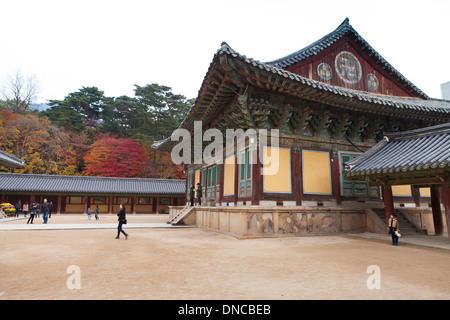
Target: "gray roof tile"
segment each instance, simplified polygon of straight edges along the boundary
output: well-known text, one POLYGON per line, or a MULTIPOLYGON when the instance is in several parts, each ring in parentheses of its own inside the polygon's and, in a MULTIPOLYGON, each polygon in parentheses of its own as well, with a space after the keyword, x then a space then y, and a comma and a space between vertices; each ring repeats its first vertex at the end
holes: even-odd
POLYGON ((0 190, 11 191, 62 192, 112 193, 143 194, 185 194, 185 180, 165 179, 137 178, 117 178, 105 177, 73 176, 42 175, 30 174, 22 174, 0 173, 0 190))
POLYGON ((446 124, 404 132, 387 134, 380 142, 357 158, 346 163, 349 168, 346 172, 347 177, 352 178, 375 175, 384 175, 402 172, 412 172, 427 169, 441 168, 450 170, 450 122, 446 124))

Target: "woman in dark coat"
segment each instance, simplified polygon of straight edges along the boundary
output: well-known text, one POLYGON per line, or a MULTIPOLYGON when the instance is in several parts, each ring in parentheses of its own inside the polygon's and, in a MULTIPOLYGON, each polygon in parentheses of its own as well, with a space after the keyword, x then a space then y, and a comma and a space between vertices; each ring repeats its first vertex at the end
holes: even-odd
POLYGON ((29 208, 30 216, 27 222, 27 224, 31 222, 32 225, 33 223, 33 222, 37 208, 36 210, 36 202, 33 202, 30 206, 29 208))
POLYGON ((126 215, 125 208, 124 204, 120 204, 120 209, 118 215, 117 213, 119 223, 118 226, 118 230, 117 235, 115 239, 119 239, 120 233, 121 231, 125 236, 127 240, 128 234, 122 229, 122 225, 125 224, 126 224, 126 215))

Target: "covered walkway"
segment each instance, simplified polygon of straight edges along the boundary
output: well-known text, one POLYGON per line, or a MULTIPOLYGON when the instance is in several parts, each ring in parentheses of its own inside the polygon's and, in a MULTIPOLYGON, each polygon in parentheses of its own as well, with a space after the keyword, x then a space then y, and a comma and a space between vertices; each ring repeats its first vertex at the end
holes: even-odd
POLYGON ((346 163, 346 177, 350 180, 362 180, 368 178, 371 186, 382 186, 385 211, 386 223, 394 210, 392 191, 392 185, 412 185, 417 188, 430 187, 434 227, 436 235, 444 235, 444 223, 441 210, 441 201, 444 205, 447 228, 450 232, 450 123, 440 125, 409 131, 387 134, 380 142, 357 158, 346 163))

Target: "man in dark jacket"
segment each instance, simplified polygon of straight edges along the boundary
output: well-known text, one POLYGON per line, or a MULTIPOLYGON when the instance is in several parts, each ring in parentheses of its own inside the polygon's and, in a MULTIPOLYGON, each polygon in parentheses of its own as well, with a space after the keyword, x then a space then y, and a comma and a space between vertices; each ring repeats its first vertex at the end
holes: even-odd
POLYGON ((192 183, 189 190, 190 206, 194 206, 195 189, 195 187, 193 183, 192 183))
POLYGON ((19 214, 21 209, 22 203, 21 205, 21 200, 19 200, 15 205, 15 209, 16 209, 14 217, 19 217, 19 214))
POLYGON ((41 208, 42 208, 44 224, 46 224, 47 223, 50 209, 50 205, 48 201, 47 203, 47 199, 44 199, 44 201, 41 208))

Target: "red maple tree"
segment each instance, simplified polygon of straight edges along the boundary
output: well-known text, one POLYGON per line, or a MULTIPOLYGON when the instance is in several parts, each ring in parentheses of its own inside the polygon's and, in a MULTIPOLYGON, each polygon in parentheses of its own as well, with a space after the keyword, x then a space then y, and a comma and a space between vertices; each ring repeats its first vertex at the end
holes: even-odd
POLYGON ((118 177, 150 177, 154 174, 151 166, 147 152, 140 144, 130 139, 125 139, 116 137, 109 134, 102 134, 99 138, 92 146, 84 158, 86 169, 84 175, 95 176, 118 177))

